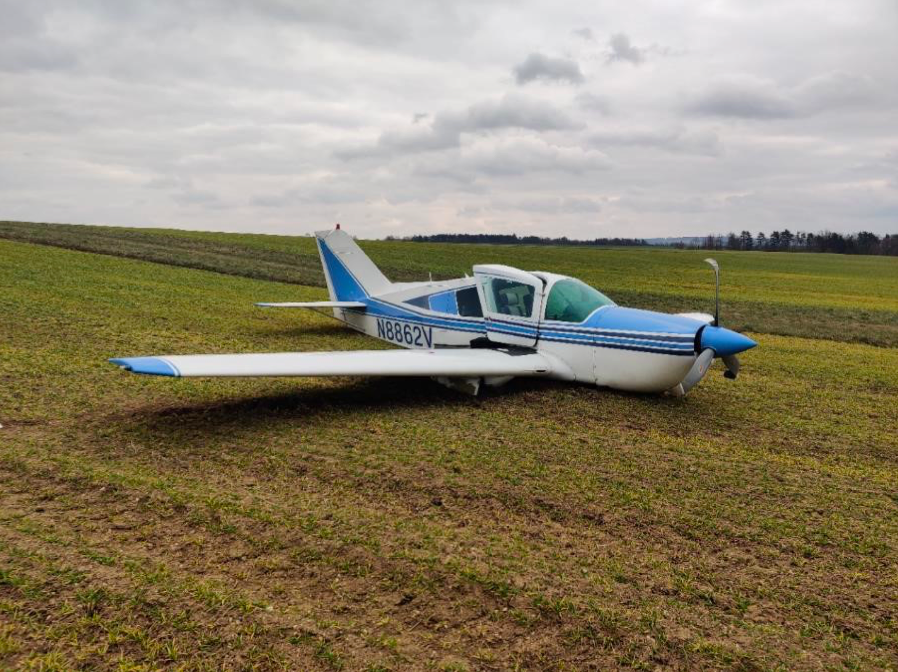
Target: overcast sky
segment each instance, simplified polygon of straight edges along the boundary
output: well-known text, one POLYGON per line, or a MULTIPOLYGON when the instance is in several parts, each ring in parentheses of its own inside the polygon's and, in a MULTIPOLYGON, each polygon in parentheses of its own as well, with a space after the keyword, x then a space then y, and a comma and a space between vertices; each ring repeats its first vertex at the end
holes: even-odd
POLYGON ((894 0, 752 0, 671 2, 450 2, 439 0, 183 0, 179 2, 0 0, 0 219, 305 234, 338 222, 360 238, 433 232, 499 232, 578 237, 700 235, 746 228, 898 232, 898 3, 894 0))

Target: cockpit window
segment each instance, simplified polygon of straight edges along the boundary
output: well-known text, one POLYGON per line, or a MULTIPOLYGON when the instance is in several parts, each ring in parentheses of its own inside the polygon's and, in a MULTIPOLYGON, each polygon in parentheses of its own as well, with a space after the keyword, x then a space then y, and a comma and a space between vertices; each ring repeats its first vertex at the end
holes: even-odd
POLYGON ((581 323, 597 308, 608 305, 615 305, 613 301, 600 292, 580 281, 575 279, 564 279, 556 282, 551 289, 546 304, 545 319, 576 323, 581 323))

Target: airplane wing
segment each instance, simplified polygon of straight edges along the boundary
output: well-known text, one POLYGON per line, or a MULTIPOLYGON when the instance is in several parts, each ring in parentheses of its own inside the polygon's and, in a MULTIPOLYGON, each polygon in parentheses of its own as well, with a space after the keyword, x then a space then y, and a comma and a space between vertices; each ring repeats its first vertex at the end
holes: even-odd
POLYGON ((551 374, 551 365, 548 359, 536 353, 513 353, 501 350, 460 348, 425 350, 389 350, 205 355, 186 355, 116 358, 109 361, 132 373, 181 377, 319 376, 435 376, 458 377, 503 376, 541 376, 551 374))
POLYGON ((306 308, 310 309, 329 308, 343 308, 366 309, 366 303, 351 301, 320 301, 318 302, 289 302, 281 303, 259 302, 254 304, 259 307, 284 308, 306 308))

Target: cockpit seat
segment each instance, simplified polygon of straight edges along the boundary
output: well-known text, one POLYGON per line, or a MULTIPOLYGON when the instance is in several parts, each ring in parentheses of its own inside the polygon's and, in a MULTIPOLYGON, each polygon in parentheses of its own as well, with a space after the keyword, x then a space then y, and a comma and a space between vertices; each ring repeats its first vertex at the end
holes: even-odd
POLYGON ((500 293, 503 298, 503 306, 500 308, 503 313, 514 316, 520 316, 524 315, 523 305, 519 294, 511 290, 507 290, 500 293))

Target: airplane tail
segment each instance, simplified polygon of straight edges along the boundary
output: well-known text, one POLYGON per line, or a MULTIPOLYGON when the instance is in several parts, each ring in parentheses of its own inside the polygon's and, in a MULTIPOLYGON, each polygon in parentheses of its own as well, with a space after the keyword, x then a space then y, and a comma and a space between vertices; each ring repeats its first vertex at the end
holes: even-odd
POLYGON ((315 232, 316 238, 331 301, 361 301, 373 294, 383 293, 393 285, 347 233, 338 228, 333 230, 315 232))

